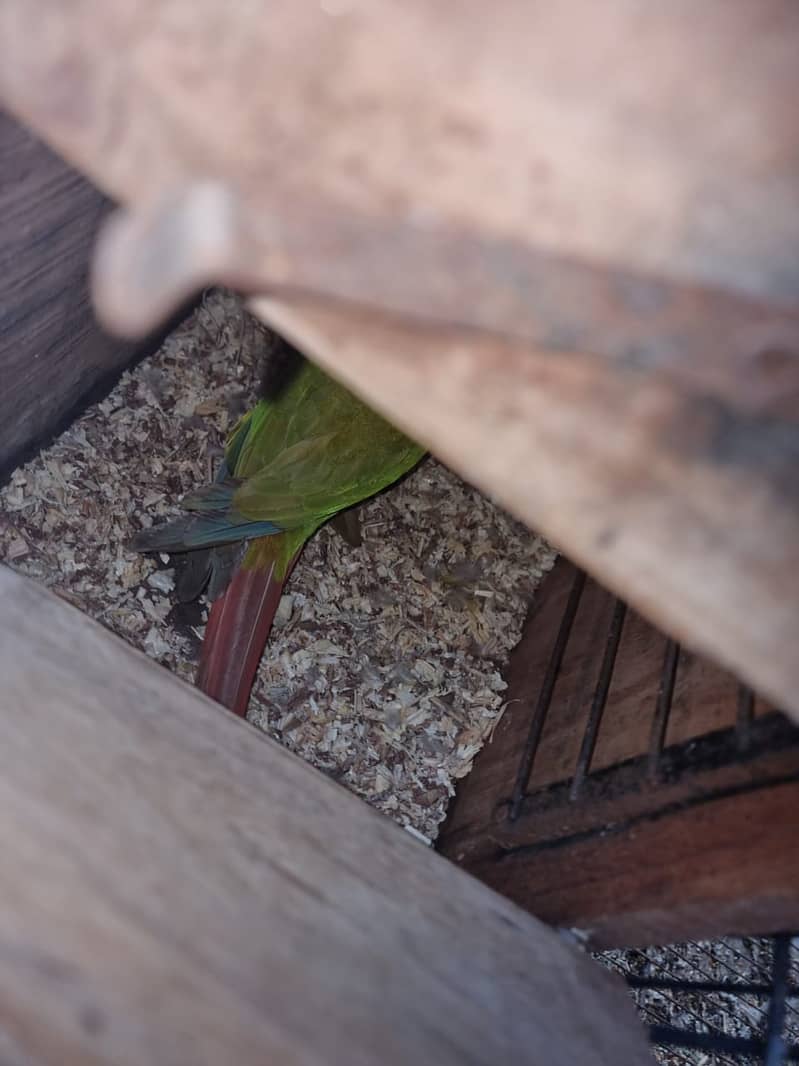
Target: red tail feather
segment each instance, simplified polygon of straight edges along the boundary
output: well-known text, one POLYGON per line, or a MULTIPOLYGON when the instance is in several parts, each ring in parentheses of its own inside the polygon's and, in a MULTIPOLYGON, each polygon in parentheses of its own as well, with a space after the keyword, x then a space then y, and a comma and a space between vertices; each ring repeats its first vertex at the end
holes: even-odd
POLYGON ((240 716, 245 716, 252 686, 280 599, 283 581, 275 576, 275 563, 268 569, 238 569, 223 595, 213 603, 207 625, 196 684, 202 691, 240 716))

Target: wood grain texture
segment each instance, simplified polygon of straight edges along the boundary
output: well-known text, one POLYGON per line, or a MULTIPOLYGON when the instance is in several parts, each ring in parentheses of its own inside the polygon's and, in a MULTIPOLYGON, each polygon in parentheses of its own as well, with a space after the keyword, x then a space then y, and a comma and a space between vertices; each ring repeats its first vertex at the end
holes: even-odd
POLYGON ((526 787, 535 789, 570 778, 574 771, 603 650, 602 634, 607 632, 616 597, 592 582, 583 592, 558 674, 540 745, 526 787))
POLYGON ((0 481, 27 452, 53 435, 88 398, 111 386, 114 378, 134 357, 138 347, 106 334, 95 320, 88 291, 88 263, 97 228, 111 207, 105 197, 12 118, 0 112, 0 381, 0 481))
POLYGON ((215 1066, 228 1062, 293 1066, 404 1064, 590 1063, 617 1066, 651 1061, 622 987, 556 934, 473 880, 325 778, 34 584, 0 568, 0 660, 3 743, 0 747, 0 996, 4 1064, 215 1066))
POLYGON ((550 922, 578 928, 593 947, 643 945, 729 934, 763 934, 799 925, 799 848, 795 844, 796 809, 799 804, 799 731, 760 699, 752 699, 754 723, 743 736, 736 728, 740 687, 730 675, 690 653, 679 655, 663 754, 653 779, 649 760, 650 740, 664 663, 665 637, 633 612, 626 612, 589 773, 576 795, 571 791, 577 758, 602 664, 611 609, 607 592, 588 579, 582 586, 531 770, 522 778, 523 794, 514 819, 512 802, 532 724, 578 576, 575 566, 561 558, 542 586, 508 670, 508 707, 491 741, 479 755, 471 775, 461 783, 439 842, 440 849, 488 884, 550 922))
MULTIPOLYGON (((744 792, 713 803, 672 810, 667 817, 647 816, 619 831, 576 840, 561 849, 519 849, 499 861, 488 859, 466 865, 470 872, 543 919, 577 928, 593 949, 673 943, 730 935, 764 935, 796 927, 799 920, 799 849, 796 845, 796 813, 799 808, 799 779, 753 792, 744 792)), ((799 763, 795 758, 792 771, 796 779, 799 763)))

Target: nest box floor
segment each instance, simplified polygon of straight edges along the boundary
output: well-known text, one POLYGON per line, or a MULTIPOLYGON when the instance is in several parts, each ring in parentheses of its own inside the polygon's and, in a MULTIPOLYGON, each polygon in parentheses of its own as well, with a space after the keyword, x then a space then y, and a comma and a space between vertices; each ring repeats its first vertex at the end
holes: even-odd
MULTIPOLYGON (((250 703, 248 718, 257 726, 417 833, 433 839, 456 779, 466 774, 503 708, 502 667, 518 638, 534 590, 555 557, 548 545, 443 466, 429 458, 400 485, 361 508, 364 545, 352 549, 327 526, 308 544, 289 582, 250 703)), ((46 585, 188 681, 193 677, 207 613, 205 604, 176 607, 169 557, 141 558, 125 548, 131 533, 177 512, 181 495, 212 478, 228 430, 254 399, 271 338, 232 295, 214 290, 153 356, 123 376, 109 397, 91 408, 48 448, 15 473, 0 494, 0 559, 46 585)))

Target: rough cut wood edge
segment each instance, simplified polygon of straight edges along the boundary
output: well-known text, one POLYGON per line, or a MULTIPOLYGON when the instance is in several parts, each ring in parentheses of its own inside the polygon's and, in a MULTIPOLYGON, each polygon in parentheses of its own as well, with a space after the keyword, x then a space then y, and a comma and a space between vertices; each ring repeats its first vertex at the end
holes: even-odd
POLYGON ((272 1063, 299 1066, 434 1063, 438 1066, 506 1062, 618 1066, 652 1061, 621 985, 562 938, 421 845, 358 800, 38 586, 0 567, 0 664, 3 743, 0 747, 0 992, 4 1062, 15 1064, 207 1066, 272 1063))
POLYGON ((271 325, 290 336, 332 372, 512 512, 538 530, 605 585, 686 646, 719 661, 786 712, 799 716, 799 661, 794 640, 799 628, 799 480, 795 471, 796 422, 781 416, 777 379, 771 399, 741 391, 737 399, 711 383, 717 370, 723 375, 723 354, 697 369, 637 367, 584 351, 553 352, 473 332, 415 327, 402 321, 304 297, 289 301, 273 297, 254 300, 251 306, 271 325))
POLYGON ((95 320, 88 292, 88 263, 96 231, 111 206, 104 196, 14 120, 0 112, 0 382, 0 482, 28 452, 54 435, 85 401, 100 394, 146 345, 133 345, 106 334, 95 320))

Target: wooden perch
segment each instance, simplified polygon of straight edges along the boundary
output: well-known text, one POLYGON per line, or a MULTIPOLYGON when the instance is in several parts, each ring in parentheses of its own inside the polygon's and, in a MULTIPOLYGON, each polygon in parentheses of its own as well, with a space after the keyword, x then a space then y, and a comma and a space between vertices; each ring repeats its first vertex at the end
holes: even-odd
POLYGON ((625 993, 616 980, 555 933, 464 874, 358 800, 38 586, 0 568, 0 716, 0 839, 3 905, 0 909, 0 999, 3 1005, 3 1062, 30 1065, 199 1066, 283 1064, 295 1066, 534 1063, 633 1066, 651 1061, 625 993))

